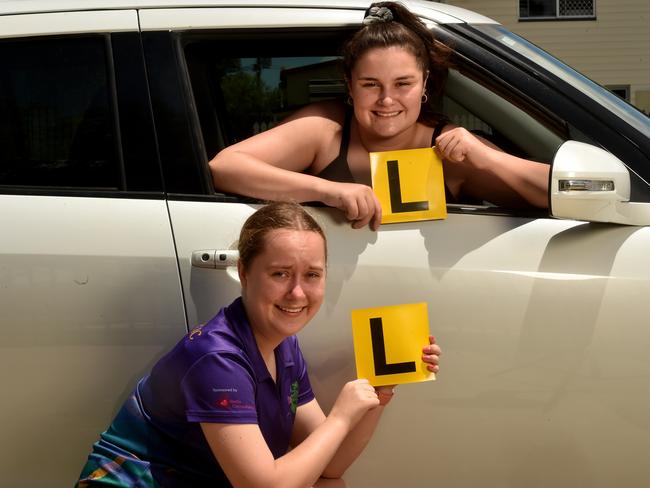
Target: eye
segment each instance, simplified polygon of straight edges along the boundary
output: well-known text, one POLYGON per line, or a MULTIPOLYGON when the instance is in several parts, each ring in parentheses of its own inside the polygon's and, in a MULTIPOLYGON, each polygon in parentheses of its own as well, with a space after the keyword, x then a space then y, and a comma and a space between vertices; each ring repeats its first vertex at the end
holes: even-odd
POLYGON ((314 271, 311 271, 307 273, 307 278, 311 280, 316 280, 321 278, 322 274, 318 272, 314 271))
POLYGON ((379 85, 375 82, 370 81, 366 82, 363 82, 361 86, 365 88, 371 88, 376 87, 379 85))
POLYGON ((278 271, 273 271, 271 274, 272 277, 277 278, 285 278, 289 276, 289 274, 287 271, 281 270, 276 270, 278 271))

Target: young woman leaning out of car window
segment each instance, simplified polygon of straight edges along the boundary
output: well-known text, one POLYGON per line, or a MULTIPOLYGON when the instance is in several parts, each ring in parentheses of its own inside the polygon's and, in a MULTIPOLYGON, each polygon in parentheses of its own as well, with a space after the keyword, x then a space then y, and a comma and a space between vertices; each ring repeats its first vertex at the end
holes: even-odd
POLYGON ((393 2, 378 2, 369 7, 361 27, 344 45, 343 66, 349 94, 347 102, 327 101, 307 105, 275 127, 224 149, 209 162, 215 186, 218 190, 269 200, 319 201, 342 210, 356 229, 367 225, 376 230, 381 219, 381 205, 370 187, 369 152, 434 147, 443 161, 447 202, 454 202, 466 198, 514 207, 527 205, 543 208, 547 206, 548 165, 510 155, 486 140, 453 123, 432 109, 441 96, 449 64, 447 50, 438 43, 422 22, 403 6, 393 2))

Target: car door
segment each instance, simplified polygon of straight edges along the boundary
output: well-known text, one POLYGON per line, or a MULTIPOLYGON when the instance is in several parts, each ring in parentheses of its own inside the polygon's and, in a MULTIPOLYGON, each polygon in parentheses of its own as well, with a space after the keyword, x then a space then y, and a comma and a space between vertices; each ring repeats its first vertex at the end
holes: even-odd
POLYGON ((153 360, 186 330, 176 257, 155 148, 135 10, 1 15, 0 21, 0 166, 0 379, 4 392, 0 408, 2 431, 0 446, 0 483, 4 486, 66 486, 75 482, 93 443, 106 427, 137 379, 146 372, 153 360))
MULTIPOLYGON (((428 486, 435 483, 446 486, 607 486, 621 479, 632 481, 647 479, 647 463, 639 462, 638 454, 649 450, 645 416, 650 400, 645 384, 650 367, 644 357, 650 335, 644 324, 643 299, 650 291, 650 267, 642 257, 650 241, 648 229, 549 218, 546 212, 495 207, 488 202, 448 205, 448 217, 442 220, 383 225, 378 232, 351 229, 338 211, 314 205, 307 206, 326 230, 329 246, 327 292, 320 314, 299 334, 311 380, 321 405, 328 410, 344 382, 355 378, 350 312, 358 308, 426 302, 431 330, 445 351, 438 382, 400 386, 371 444, 344 477, 350 486, 428 486), (618 442, 618 453, 611 453, 611 442, 618 442)), ((233 249, 241 224, 261 203, 233 195, 213 194, 205 162, 222 146, 275 124, 294 106, 342 94, 342 82, 331 65, 337 44, 349 32, 345 26, 358 24, 359 11, 340 18, 339 29, 319 20, 319 12, 296 11, 290 15, 264 15, 249 9, 244 17, 205 15, 196 20, 202 32, 164 32, 154 19, 141 18, 147 62, 160 67, 152 81, 152 94, 169 199, 189 323, 203 322, 239 294, 233 249), (299 25, 293 30, 276 18, 293 18, 299 25), (251 106, 252 93, 263 102, 251 106)), ((572 101, 560 87, 539 82, 529 85, 531 76, 489 49, 469 43, 453 29, 445 29, 447 40, 456 40, 461 63, 447 95, 447 110, 493 136, 506 135, 512 145, 550 163, 556 146, 571 136, 598 142, 599 133, 618 140, 621 134, 600 124, 594 136, 588 127, 593 114, 572 101), (517 116, 516 135, 508 134, 510 123, 489 114, 517 116)), ((623 144, 623 157, 637 149, 623 144)))

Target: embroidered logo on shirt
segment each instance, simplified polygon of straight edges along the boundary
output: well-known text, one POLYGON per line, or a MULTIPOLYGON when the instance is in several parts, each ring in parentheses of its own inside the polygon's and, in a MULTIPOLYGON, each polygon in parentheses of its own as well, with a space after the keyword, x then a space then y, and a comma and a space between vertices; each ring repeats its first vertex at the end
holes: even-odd
POLYGON ((222 409, 226 409, 228 410, 232 409, 237 410, 255 410, 256 408, 254 404, 247 404, 238 399, 229 398, 231 397, 226 394, 222 394, 216 401, 216 406, 222 409))
POLYGON ((196 336, 201 336, 202 334, 202 328, 207 324, 203 323, 198 325, 189 332, 188 337, 190 341, 194 340, 195 335, 196 336))
POLYGON ((297 407, 299 390, 298 381, 294 381, 291 385, 290 390, 290 395, 288 398, 288 400, 292 414, 295 414, 297 407))

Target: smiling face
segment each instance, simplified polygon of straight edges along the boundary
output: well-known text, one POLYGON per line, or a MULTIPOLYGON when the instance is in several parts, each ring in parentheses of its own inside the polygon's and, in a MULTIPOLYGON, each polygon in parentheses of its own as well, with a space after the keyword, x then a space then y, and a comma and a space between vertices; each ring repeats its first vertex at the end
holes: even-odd
POLYGON ((242 295, 250 323, 260 350, 270 350, 276 347, 283 339, 300 331, 316 313, 320 307, 324 298, 326 268, 325 244, 321 235, 313 231, 280 229, 270 231, 264 238, 264 249, 255 256, 247 267, 239 266, 239 274, 242 286, 242 295))
POLYGON ((371 49, 358 59, 351 72, 349 83, 349 91, 354 103, 354 112, 361 131, 368 136, 378 138, 389 138, 414 129, 419 115, 426 81, 422 69, 418 64, 415 56, 404 48, 394 46, 392 47, 371 49))

